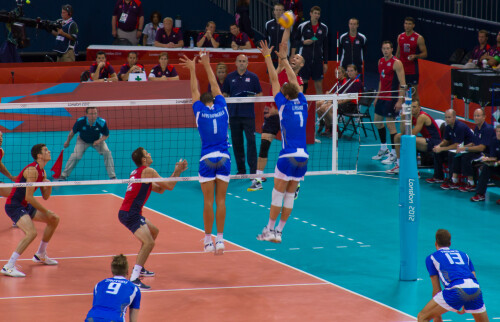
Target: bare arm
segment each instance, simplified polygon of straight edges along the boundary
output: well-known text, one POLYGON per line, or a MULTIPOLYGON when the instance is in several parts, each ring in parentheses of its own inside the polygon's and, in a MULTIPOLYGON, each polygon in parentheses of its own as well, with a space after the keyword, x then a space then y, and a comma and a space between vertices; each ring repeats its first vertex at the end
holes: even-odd
POLYGON ((251 49, 251 46, 250 41, 248 41, 244 44, 246 45, 241 46, 240 45, 238 49, 251 49))
POLYGON ((210 61, 209 54, 206 50, 202 50, 199 54, 200 56, 202 65, 203 65, 206 72, 209 83, 211 87, 211 91, 213 96, 222 95, 222 93, 217 82, 216 78, 210 65, 210 61))
MULTIPOLYGON (((283 34, 282 40, 281 43, 288 44, 289 38, 290 40, 290 28, 286 28, 283 34)), ((277 73, 279 74, 284 68, 284 67, 282 64, 282 62, 280 58, 278 61, 277 73)), ((292 56, 293 55, 289 56, 292 57, 292 56)))
MULTIPOLYGON (((178 162, 177 161, 173 174, 169 177, 179 177, 181 173, 187 169, 187 160, 182 160, 178 162)), ((170 181, 168 182, 155 182, 158 187, 159 185, 161 192, 159 193, 161 193, 165 190, 173 190, 173 189, 178 181, 170 181)), ((161 178, 161 177, 153 168, 147 167, 143 172, 143 178, 161 178)))
MULTIPOLYGON (((48 200, 51 194, 52 190, 52 186, 44 186, 40 187, 40 188, 42 195, 42 196, 44 200, 48 200)), ((43 182, 50 182, 50 180, 46 179, 44 179, 43 182)), ((45 173, 45 177, 47 176, 46 173, 45 173)), ((45 170, 43 171, 45 172, 45 170)))
POLYGON ((282 64, 285 69, 288 78, 288 82, 297 86, 301 92, 301 88, 298 83, 296 74, 295 73, 291 67, 288 61, 287 56, 288 47, 287 43, 286 43, 281 42, 280 45, 279 52, 277 52, 279 59, 282 63, 282 64))
POLYGON ((192 99, 193 103, 199 100, 200 98, 200 93, 198 87, 198 82, 195 69, 196 57, 192 60, 191 60, 186 56, 184 54, 184 56, 180 58, 181 63, 180 63, 183 68, 185 68, 189 69, 190 73, 190 86, 192 97, 192 99))
MULTIPOLYGON (((25 198, 27 202, 33 206, 34 208, 43 213, 47 214, 51 211, 46 208, 37 201, 34 197, 35 187, 29 186, 31 187, 26 187, 26 194, 25 198)), ((36 181, 38 177, 38 173, 35 167, 28 167, 23 173, 23 175, 26 180, 26 182, 36 182, 36 181)))
POLYGON ((396 56, 395 54, 396 58, 398 58, 399 60, 400 56, 400 45, 399 47, 400 36, 398 36, 397 43, 397 47, 396 56))
POLYGON ((129 315, 129 321, 132 322, 136 322, 138 321, 139 309, 134 309, 130 308, 129 315))
POLYGON ((71 130, 68 135, 67 139, 64 144, 64 146, 63 144, 64 148, 67 148, 68 147, 70 142, 74 136, 75 135, 73 131, 71 130))
POLYGON ((420 36, 417 41, 417 44, 419 48, 420 52, 417 56, 416 58, 420 59, 424 59, 428 57, 427 49, 424 38, 423 36, 420 36))
POLYGON ((17 177, 12 176, 12 174, 11 174, 3 163, 3 162, 0 161, 0 173, 4 174, 7 177, 12 181, 15 182, 16 178, 17 177))
POLYGON ((161 47, 165 48, 168 47, 167 44, 164 44, 160 42, 155 40, 154 45, 156 47, 161 47))
POLYGON ((117 31, 116 26, 117 20, 117 16, 112 16, 112 33, 113 37, 117 38, 117 31))
POLYGON ((115 73, 114 73, 108 78, 108 82, 109 81, 117 82, 118 80, 117 74, 115 73))
POLYGON ((99 79, 99 75, 101 70, 104 66, 106 64, 102 63, 99 63, 96 68, 95 72, 93 73, 91 73, 91 77, 93 81, 98 81, 99 79))
POLYGON ((427 118, 428 117, 424 115, 420 115, 417 119, 416 125, 415 126, 412 130, 412 135, 414 135, 416 136, 422 129, 425 124, 425 122, 427 118))
POLYGON ((269 75, 270 81, 272 86, 272 90, 273 96, 276 96, 280 91, 280 87, 277 74, 271 59, 271 54, 273 47, 269 48, 267 42, 268 41, 261 41, 260 44, 260 48, 258 48, 261 52, 265 59, 265 61, 269 75))
POLYGON ((139 19, 138 30, 141 30, 141 34, 143 29, 144 23, 144 16, 141 16, 139 19))
POLYGON ((399 98, 395 106, 395 110, 398 111, 402 108, 402 105, 404 101, 406 86, 404 70, 402 63, 399 60, 395 62, 393 67, 397 75, 399 82, 400 85, 399 90, 399 98))

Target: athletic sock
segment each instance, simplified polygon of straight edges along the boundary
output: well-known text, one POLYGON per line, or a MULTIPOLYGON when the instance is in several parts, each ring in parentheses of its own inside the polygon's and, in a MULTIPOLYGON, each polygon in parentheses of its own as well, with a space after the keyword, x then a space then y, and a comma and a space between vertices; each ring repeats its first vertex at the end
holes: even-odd
POLYGON ((397 154, 396 155, 396 151, 393 147, 393 149, 391 149, 391 155, 396 156, 397 154))
POLYGON ((269 219, 268 224, 267 226, 268 230, 274 230, 274 228, 276 220, 269 219))
MULTIPOLYGON (((260 175, 264 173, 263 170, 256 170, 256 174, 260 175)), ((257 178, 260 179, 262 181, 263 178, 257 178)))
POLYGON ((212 242, 212 238, 211 234, 205 234, 204 243, 204 244, 208 244, 208 243, 212 242))
POLYGON ((15 264, 20 255, 20 254, 16 253, 18 252, 13 252, 7 264, 6 265, 6 266, 11 267, 15 266, 15 264))
POLYGON ((277 225, 276 230, 282 232, 284 227, 286 223, 286 221, 280 220, 278 226, 277 225))
POLYGON ((140 274, 141 271, 143 267, 139 265, 135 264, 133 269, 130 280, 133 281, 139 278, 140 274))
POLYGON ((37 252, 37 254, 44 254, 46 253, 46 249, 48 244, 48 242, 41 241, 39 248, 37 252))
POLYGON ((223 233, 217 233, 216 242, 223 241, 223 233))

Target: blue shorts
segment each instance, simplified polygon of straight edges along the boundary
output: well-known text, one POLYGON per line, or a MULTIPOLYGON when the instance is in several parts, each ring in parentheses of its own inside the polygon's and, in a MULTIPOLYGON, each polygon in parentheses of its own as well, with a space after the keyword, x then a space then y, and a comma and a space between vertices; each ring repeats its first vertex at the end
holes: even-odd
POLYGON ((409 75, 405 75, 405 80, 407 85, 418 85, 419 81, 419 74, 417 73, 418 74, 409 75))
POLYGON ((307 171, 308 158, 302 157, 283 157, 278 159, 275 171, 275 178, 281 179, 287 181, 292 181, 290 180, 299 181, 303 180, 304 176, 307 171))
POLYGON ((376 104, 375 109, 375 113, 384 117, 396 117, 397 115, 396 111, 395 110, 395 105, 397 101, 393 99, 388 101, 379 99, 376 104))
POLYGON ((481 292, 480 288, 452 288, 450 289, 445 289, 441 292, 435 295, 434 298, 435 302, 439 304, 442 307, 450 311, 454 312, 459 311, 463 306, 466 313, 481 313, 486 311, 481 292))
POLYGON ((147 224, 146 223, 145 218, 140 214, 136 212, 133 212, 120 210, 118 216, 121 223, 126 227, 133 233, 142 226, 147 224))
POLYGON ((427 145, 427 152, 431 152, 434 146, 439 145, 441 142, 441 140, 430 138, 425 138, 427 145))
POLYGON ((229 178, 231 167, 231 162, 229 158, 223 157, 216 157, 212 158, 207 158, 199 162, 199 182, 205 182, 213 180, 217 178, 229 183, 229 178))
POLYGON ((26 207, 22 205, 16 204, 6 204, 5 207, 6 214, 9 216, 14 223, 17 223, 21 217, 25 215, 29 215, 31 219, 33 219, 35 215, 37 210, 32 205, 28 204, 26 207))

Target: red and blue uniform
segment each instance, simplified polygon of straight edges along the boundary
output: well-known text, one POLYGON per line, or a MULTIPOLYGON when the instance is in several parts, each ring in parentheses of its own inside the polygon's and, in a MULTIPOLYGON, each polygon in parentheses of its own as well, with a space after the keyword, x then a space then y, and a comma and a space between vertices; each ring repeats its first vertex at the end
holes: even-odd
POLYGON ((405 75, 413 75, 418 74, 418 59, 410 60, 409 61, 408 56, 416 54, 418 46, 417 41, 420 36, 417 32, 412 32, 412 34, 408 35, 404 32, 399 35, 399 47, 400 59, 403 64, 405 75))
MULTIPOLYGON (((33 218, 37 210, 26 201, 26 187, 14 187, 11 192, 7 199, 5 206, 5 210, 7 214, 12 220, 15 224, 23 215, 29 214, 31 218, 33 218)), ((23 174, 26 169, 30 167, 34 167, 38 173, 36 182, 42 182, 45 178, 45 174, 44 170, 40 168, 39 164, 37 162, 33 162, 26 166, 20 173, 17 177, 16 183, 25 183, 26 179, 23 174)), ((37 189, 35 186, 35 190, 37 189)))
MULTIPOLYGON (((142 211, 143 207, 150 195, 152 188, 152 183, 130 183, 127 188, 124 200, 119 211, 119 221, 123 224, 133 233, 145 223, 145 219, 142 215, 142 211)), ((131 172, 130 179, 138 179, 142 178, 142 173, 148 167, 142 166, 131 172)))
POLYGON ((380 92, 378 95, 378 99, 377 103, 375 107, 375 113, 382 116, 388 117, 392 117, 396 116, 396 112, 394 108, 397 100, 392 97, 399 95, 397 91, 399 86, 399 80, 394 69, 394 63, 399 60, 393 56, 387 60, 383 57, 379 60, 378 68, 380 76, 380 92))
MULTIPOLYGON (((433 147, 441 142, 441 134, 439 128, 439 127, 433 118, 427 113, 423 111, 419 111, 419 116, 421 115, 425 115, 430 118, 431 122, 430 126, 424 125, 422 128, 420 132, 420 133, 424 139, 425 137, 427 144, 427 149, 428 151, 432 151, 433 147)), ((412 116, 412 125, 415 126, 417 122, 418 116, 416 118, 412 116)))

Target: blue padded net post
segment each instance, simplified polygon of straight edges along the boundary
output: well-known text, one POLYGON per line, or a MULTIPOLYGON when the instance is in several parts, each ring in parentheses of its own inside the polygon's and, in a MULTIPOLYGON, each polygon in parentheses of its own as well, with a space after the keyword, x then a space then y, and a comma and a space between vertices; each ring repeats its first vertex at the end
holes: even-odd
POLYGON ((406 94, 403 110, 405 118, 405 134, 401 139, 399 183, 399 207, 400 229, 400 280, 405 281, 413 281, 417 279, 417 252, 418 226, 420 214, 420 198, 416 154, 416 137, 411 134, 411 89, 406 94))

